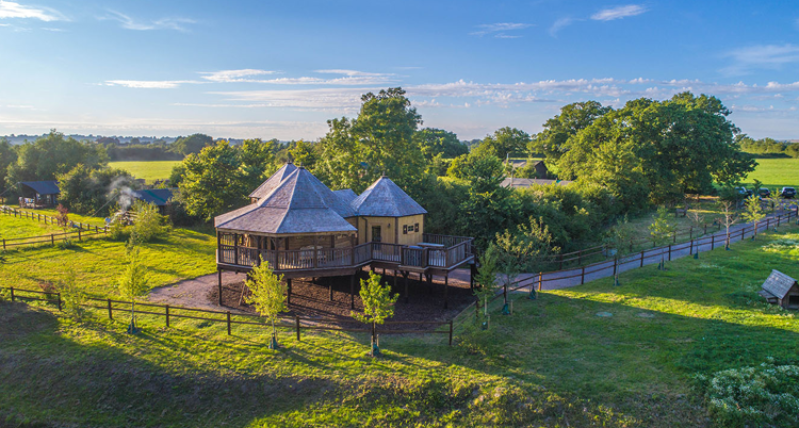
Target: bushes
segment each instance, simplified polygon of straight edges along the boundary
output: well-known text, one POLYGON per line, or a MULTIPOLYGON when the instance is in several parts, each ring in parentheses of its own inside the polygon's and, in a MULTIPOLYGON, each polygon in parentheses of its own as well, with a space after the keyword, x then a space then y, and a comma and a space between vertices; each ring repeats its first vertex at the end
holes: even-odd
POLYGON ((158 209, 155 205, 140 201, 136 201, 133 206, 133 210, 136 214, 136 218, 132 228, 131 238, 134 242, 139 243, 149 242, 163 233, 168 232, 168 227, 165 223, 165 217, 159 214, 158 209))
POLYGON ((773 359, 769 359, 759 366, 720 371, 711 378, 697 376, 698 381, 705 386, 705 396, 708 401, 708 408, 717 426, 730 427, 759 426, 792 427, 799 418, 799 365, 777 365, 773 359))

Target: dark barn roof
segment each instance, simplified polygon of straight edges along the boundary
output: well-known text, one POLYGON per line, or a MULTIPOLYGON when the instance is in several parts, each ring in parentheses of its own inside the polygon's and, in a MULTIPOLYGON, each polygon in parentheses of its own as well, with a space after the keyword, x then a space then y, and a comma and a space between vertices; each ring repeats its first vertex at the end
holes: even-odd
POLYGON ((134 198, 145 202, 154 204, 157 206, 165 206, 168 202, 173 196, 173 189, 147 189, 145 190, 134 191, 133 194, 134 198))
POLYGON ((361 216, 388 217, 399 217, 423 214, 428 212, 408 195, 403 190, 387 177, 381 177, 360 195, 351 202, 351 207, 361 216))
POLYGON ((796 279, 790 277, 776 270, 772 270, 771 274, 763 284, 762 289, 768 293, 779 299, 783 299, 797 282, 796 279))
POLYGON ((20 182, 20 184, 24 185, 34 190, 37 194, 42 195, 55 195, 60 194, 60 189, 59 189, 57 181, 35 181, 31 182, 20 182))
POLYGON ((299 167, 286 177, 267 195, 257 202, 215 218, 215 228, 249 232, 279 234, 341 232, 354 232, 358 231, 344 218, 355 216, 355 212, 340 198, 303 167, 299 167))
POLYGON ((259 199, 266 197, 284 180, 298 168, 290 163, 285 164, 276 172, 250 194, 249 197, 259 199))

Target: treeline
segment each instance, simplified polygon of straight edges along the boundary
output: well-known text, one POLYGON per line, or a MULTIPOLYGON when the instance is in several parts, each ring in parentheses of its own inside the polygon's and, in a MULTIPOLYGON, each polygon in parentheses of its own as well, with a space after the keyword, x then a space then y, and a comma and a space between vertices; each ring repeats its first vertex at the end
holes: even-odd
POLYGON ((799 144, 774 140, 771 138, 765 138, 756 140, 744 134, 740 134, 736 138, 742 150, 748 153, 759 155, 767 155, 767 157, 784 157, 799 158, 799 144))
MULTIPOLYGON (((717 98, 683 93, 663 102, 639 98, 616 110, 592 101, 569 104, 544 124, 544 131, 534 136, 514 128, 502 128, 469 146, 446 130, 421 127, 422 119, 400 87, 363 95, 359 115, 328 120, 329 132, 318 142, 249 139, 235 145, 199 134, 182 138, 165 149, 186 156, 173 170, 170 179, 179 190, 171 209, 174 222, 210 222, 218 215, 249 204, 248 195, 287 160, 304 166, 333 190, 349 188, 359 194, 385 173, 430 212, 425 223, 427 232, 475 237, 481 249, 498 240, 524 254, 543 236, 548 246, 559 251, 572 251, 603 239, 598 232, 621 215, 649 210, 653 205, 681 199, 685 193, 713 192, 713 183, 736 184, 756 165, 735 137, 737 129, 727 118, 729 112, 717 98), (502 187, 504 177, 534 177, 533 161, 516 171, 506 158, 518 153, 540 153, 560 178, 577 180, 569 186, 535 186, 525 191, 502 187)), ((127 173, 107 168, 109 144, 69 139, 54 131, 48 136, 17 147, 0 144, 0 173, 10 195, 15 182, 60 179, 64 190, 61 200, 75 211, 91 213, 113 200, 113 190, 120 185, 133 186, 127 173)))
MULTIPOLYGON (((648 210, 654 204, 680 199, 685 192, 712 192, 712 182, 735 184, 754 168, 755 162, 741 151, 734 137, 737 129, 727 118, 729 112, 717 98, 682 93, 667 101, 635 100, 617 110, 592 102, 569 104, 545 124, 543 133, 531 136, 515 128, 502 128, 469 148, 449 132, 437 129, 419 129, 423 120, 400 87, 363 95, 358 117, 330 119, 328 133, 317 143, 298 141, 285 146, 251 139, 236 147, 222 141, 188 157, 172 176, 180 189, 180 201, 188 213, 205 220, 249 203, 246 195, 286 160, 300 163, 334 190, 349 188, 359 193, 385 173, 428 210, 427 232, 473 236, 483 249, 499 235, 538 235, 544 229, 552 246, 568 252, 601 239, 597 231, 612 220, 627 213, 648 210), (500 185, 505 176, 535 175, 531 167, 516 171, 502 161, 515 152, 543 153, 561 177, 578 180, 571 186, 538 186, 525 191, 511 190, 500 185)), ((505 242, 529 242, 522 238, 505 242)))
POLYGON ((188 154, 200 152, 203 148, 213 144, 213 138, 204 134, 194 134, 184 137, 179 137, 171 144, 162 140, 158 140, 151 142, 142 142, 136 137, 127 142, 120 142, 117 138, 109 137, 98 138, 97 143, 105 148, 109 161, 146 161, 169 160, 181 160, 188 154))

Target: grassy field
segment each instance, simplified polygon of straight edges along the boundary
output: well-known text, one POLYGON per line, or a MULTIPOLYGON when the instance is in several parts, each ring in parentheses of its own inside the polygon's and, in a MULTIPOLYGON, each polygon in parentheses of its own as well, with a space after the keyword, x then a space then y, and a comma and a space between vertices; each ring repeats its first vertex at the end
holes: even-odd
POLYGON ((773 192, 778 192, 780 188, 786 186, 799 188, 799 159, 787 158, 778 158, 776 159, 756 159, 759 164, 755 171, 748 176, 746 180, 747 184, 751 184, 756 179, 760 180, 764 186, 769 188, 773 192))
MULTIPOLYGON (((126 264, 125 243, 104 238, 96 238, 79 242, 73 239, 75 246, 67 249, 46 245, 23 248, 5 252, 0 275, 2 285, 12 284, 16 287, 38 290, 41 284, 59 284, 72 271, 88 293, 94 296, 103 297, 115 295, 113 284, 126 264)), ((161 240, 141 245, 140 259, 149 269, 150 277, 149 287, 154 288, 188 278, 192 278, 215 272, 215 249, 216 241, 214 236, 185 229, 175 229, 161 240)), ((9 218, 4 217, 0 219, 0 231, 8 231, 9 218)), ((15 219, 22 225, 33 226, 39 224, 31 220, 15 219)))
POLYGON ((109 166, 127 171, 132 174, 135 178, 144 179, 148 182, 159 180, 168 179, 174 166, 182 161, 126 161, 124 162, 110 162, 109 166))
MULTIPOLYGON (((76 324, 46 306, 3 303, 0 309, 0 414, 16 423, 88 426, 544 426, 708 427, 707 411, 693 376, 762 363, 769 356, 781 361, 796 361, 799 349, 799 324, 794 315, 767 305, 755 294, 772 268, 799 277, 799 229, 786 227, 738 245, 731 251, 705 252, 699 260, 686 258, 669 263, 664 273, 651 266, 623 274, 620 288, 609 278, 571 289, 545 292, 534 302, 518 294, 513 316, 500 316, 498 304, 492 308, 491 328, 488 332, 462 325, 456 332, 456 346, 448 347, 443 337, 384 337, 381 344, 386 356, 376 360, 366 357, 368 338, 358 335, 329 333, 305 335, 300 343, 288 332, 281 333, 282 350, 267 349, 267 330, 253 326, 236 326, 230 338, 222 325, 194 320, 173 321, 172 328, 163 327, 163 319, 143 319, 144 333, 133 337, 123 334, 126 320, 119 317, 112 323, 99 311, 83 324, 76 324)), ((100 267, 77 262, 84 249, 61 253, 60 258, 88 271, 100 267)), ((47 275, 50 253, 26 266, 47 275)), ((84 272, 101 288, 101 274, 84 272)), ((19 261, 1 267, 5 275, 19 261)), ((86 252, 99 253, 103 248, 88 248, 86 252)), ((162 260, 157 266, 172 266, 162 260)))
POLYGON ((0 217, 0 239, 7 239, 38 236, 51 233, 60 233, 64 231, 55 225, 47 224, 26 218, 21 218, 3 214, 0 217))

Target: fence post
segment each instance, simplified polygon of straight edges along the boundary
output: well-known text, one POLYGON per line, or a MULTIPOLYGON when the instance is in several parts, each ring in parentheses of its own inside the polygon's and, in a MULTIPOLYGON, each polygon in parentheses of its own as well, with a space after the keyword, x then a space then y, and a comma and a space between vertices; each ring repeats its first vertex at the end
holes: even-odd
POLYGON ((3 239, 3 250, 6 250, 6 241, 7 240, 3 239))
POLYGON ((711 250, 714 250, 715 242, 715 235, 712 235, 711 238, 711 250))
POLYGON ((231 312, 229 311, 226 312, 227 322, 227 329, 228 335, 231 335, 231 312))
POLYGON ((57 293, 57 300, 58 310, 60 311, 62 310, 62 306, 61 293, 57 293))
POLYGON ((669 244, 668 249, 668 261, 671 261, 672 245, 673 244, 669 244))
POLYGON ((453 324, 453 320, 450 320, 449 325, 449 346, 452 346, 453 336, 453 331, 454 327, 453 324))
POLYGON ((582 267, 581 280, 581 285, 585 284, 584 283, 585 277, 585 266, 582 267))
POLYGON ((644 252, 642 249, 641 254, 640 267, 643 267, 644 265, 644 252))
POLYGON ((54 245, 54 234, 51 234, 51 245, 54 245))
POLYGON ((165 313, 166 323, 166 327, 170 327, 170 319, 169 306, 168 303, 165 307, 166 312, 165 313))
POLYGON ((539 272, 538 289, 538 291, 541 291, 542 289, 542 280, 543 272, 539 272))
POLYGON ((110 321, 111 320, 113 320, 113 315, 112 302, 110 298, 107 301, 108 313, 110 321))
POLYGON ((81 228, 79 228, 78 231, 78 238, 80 242, 81 240, 81 228))
POLYGON ((615 276, 617 272, 618 264, 618 257, 616 257, 614 258, 613 275, 615 276))
POLYGON ((300 321, 299 316, 295 315, 295 321, 296 331, 297 341, 300 341, 301 339, 300 321))
POLYGON ((766 228, 766 232, 769 228, 770 224, 770 218, 768 218, 767 221, 766 228))
POLYGON ((14 288, 12 287, 10 287, 10 289, 11 301, 14 302, 15 300, 14 288))
POLYGON ((692 238, 690 242, 689 254, 693 254, 693 250, 694 242, 692 238))

